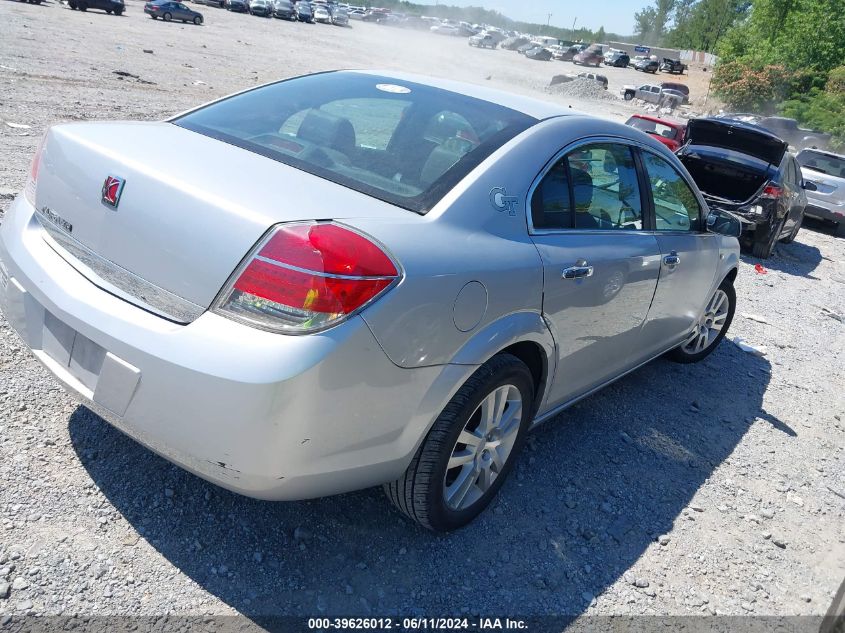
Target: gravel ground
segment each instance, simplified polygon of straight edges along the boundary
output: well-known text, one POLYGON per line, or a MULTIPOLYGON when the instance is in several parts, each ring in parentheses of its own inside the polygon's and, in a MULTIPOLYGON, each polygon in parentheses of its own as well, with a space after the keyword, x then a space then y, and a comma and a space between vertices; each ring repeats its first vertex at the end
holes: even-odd
MULTIPOLYGON (((731 334, 768 351, 760 358, 727 341, 701 365, 680 366, 659 359, 568 411, 536 433, 495 505, 470 527, 445 537, 416 529, 391 509, 379 489, 299 503, 267 503, 239 497, 197 479, 143 449, 68 397, 23 347, 0 317, 0 625, 16 614, 242 614, 260 623, 268 615, 370 614, 437 615, 824 614, 841 582, 845 565, 845 431, 842 369, 845 365, 845 243, 812 226, 765 263, 768 274, 756 274, 753 259, 744 259, 737 282, 739 303, 731 334)), ((132 0, 121 19, 94 11, 82 14, 52 2, 41 6, 2 2, 0 14, 0 214, 23 184, 31 153, 47 124, 62 120, 161 117, 240 88, 286 75, 339 66, 381 66, 451 76, 554 99, 542 90, 561 65, 529 61, 511 52, 471 50, 462 40, 355 23, 352 29, 283 23, 201 7, 208 25, 197 27, 143 20, 140 3, 132 0)), ((632 111, 625 103, 580 104, 604 116, 623 117, 632 111)))

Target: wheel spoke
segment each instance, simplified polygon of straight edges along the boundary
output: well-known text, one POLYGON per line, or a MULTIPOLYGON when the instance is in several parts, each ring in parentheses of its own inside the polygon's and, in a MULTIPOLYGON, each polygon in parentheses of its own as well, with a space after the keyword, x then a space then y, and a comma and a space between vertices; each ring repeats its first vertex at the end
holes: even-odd
POLYGON ((521 403, 517 401, 509 401, 509 406, 506 410, 504 415, 500 423, 499 428, 501 432, 501 440, 511 435, 518 430, 521 416, 521 403))
POLYGON ((446 490, 446 499, 448 504, 457 510, 478 478, 479 473, 477 469, 474 465, 470 466, 468 465, 461 471, 456 479, 446 490))
POLYGON ((508 387, 501 387, 495 391, 495 410, 493 419, 491 421, 491 428, 500 428, 504 413, 508 402, 507 398, 508 392, 508 387))
POLYGON ((471 447, 476 447, 482 442, 483 438, 479 436, 464 429, 460 433, 458 438, 457 443, 465 445, 471 447))
POLYGON ((475 451, 465 449, 463 450, 454 452, 449 460, 447 467, 447 470, 469 463, 475 458, 475 451))
POLYGON ((481 491, 484 492, 489 489, 493 479, 493 475, 489 465, 482 467, 479 476, 478 481, 478 485, 481 491))
POLYGON ((492 461, 491 468, 495 467, 495 473, 501 473, 510 450, 500 445, 492 449, 491 452, 492 461))
POLYGON ((492 392, 481 402, 481 417, 476 432, 483 436, 487 434, 492 427, 492 423, 494 419, 496 400, 496 392, 492 392))

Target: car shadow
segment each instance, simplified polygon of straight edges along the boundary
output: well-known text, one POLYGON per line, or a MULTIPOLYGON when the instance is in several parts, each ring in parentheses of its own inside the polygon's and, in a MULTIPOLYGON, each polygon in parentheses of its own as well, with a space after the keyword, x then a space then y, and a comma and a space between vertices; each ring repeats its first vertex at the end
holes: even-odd
POLYGON ((821 251, 815 246, 809 245, 801 241, 801 231, 794 242, 787 244, 782 242, 778 243, 772 256, 764 260, 754 257, 745 251, 741 255, 741 259, 752 266, 759 263, 765 268, 796 276, 819 279, 812 274, 822 260, 821 251))
POLYGON ((770 374, 767 360, 745 353, 726 340, 707 360, 694 365, 677 365, 660 358, 583 401, 533 433, 511 476, 493 506, 468 527, 446 536, 419 529, 396 513, 378 489, 301 502, 262 502, 227 492, 179 469, 127 438, 85 407, 79 406, 68 420, 72 445, 91 478, 116 509, 160 554, 195 583, 259 625, 268 626, 275 616, 365 615, 432 616, 509 614, 575 616, 621 576, 676 523, 696 520, 689 508, 691 499, 719 465, 727 459, 752 423, 770 424, 788 437, 795 434, 787 424, 761 410, 770 374))

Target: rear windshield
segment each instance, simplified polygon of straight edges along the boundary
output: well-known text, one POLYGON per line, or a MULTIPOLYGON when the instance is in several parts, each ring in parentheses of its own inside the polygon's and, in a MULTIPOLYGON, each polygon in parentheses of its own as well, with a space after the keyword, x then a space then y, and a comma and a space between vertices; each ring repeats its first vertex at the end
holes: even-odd
POLYGON ((678 129, 655 121, 635 117, 631 117, 626 124, 650 134, 670 139, 675 139, 678 133, 678 129))
POLYGON ((333 72, 302 77, 265 86, 217 102, 173 120, 176 125, 227 142, 396 205, 420 213, 426 212, 487 156, 538 120, 499 105, 437 88, 395 79, 351 72, 333 72))
POLYGON ((838 157, 823 153, 810 150, 802 150, 796 157, 801 166, 828 175, 841 178, 845 178, 845 158, 838 157))

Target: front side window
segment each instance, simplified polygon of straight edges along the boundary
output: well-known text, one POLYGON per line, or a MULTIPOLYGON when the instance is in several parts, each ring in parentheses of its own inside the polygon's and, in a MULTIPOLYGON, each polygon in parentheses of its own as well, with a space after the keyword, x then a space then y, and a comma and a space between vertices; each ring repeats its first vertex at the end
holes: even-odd
POLYGON ((176 125, 262 155, 406 209, 424 213, 435 204, 480 162, 522 131, 536 123, 537 119, 494 103, 413 82, 356 72, 333 72, 300 77, 247 91, 194 111, 172 121, 176 125))
POLYGON ((651 187, 655 211, 655 229, 659 231, 692 231, 698 229, 701 210, 697 199, 693 191, 682 176, 675 168, 662 158, 649 152, 642 152, 643 159, 651 187))
POLYGON ((532 223, 534 228, 557 229, 596 229, 601 230, 642 229, 642 204, 636 169, 631 148, 624 145, 608 143, 600 143, 582 146, 560 159, 541 181, 535 190, 531 201, 532 223))

